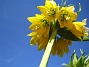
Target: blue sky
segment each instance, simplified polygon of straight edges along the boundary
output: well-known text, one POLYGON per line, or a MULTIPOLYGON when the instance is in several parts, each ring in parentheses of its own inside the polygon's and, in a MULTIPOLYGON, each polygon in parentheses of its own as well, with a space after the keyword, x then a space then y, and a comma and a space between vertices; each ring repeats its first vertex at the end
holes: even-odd
MULTIPOLYGON (((27 17, 32 16, 33 16, 37 13, 41 13, 40 12, 37 8, 36 6, 40 5, 44 5, 45 0, 0 0, 0 67, 39 67, 40 62, 44 52, 42 51, 44 50, 38 51, 37 49, 37 45, 35 46, 30 46, 30 38, 32 37, 27 37, 27 34, 31 32, 29 29, 30 23, 27 19, 27 17)), ((62 67, 61 64, 65 62, 66 63, 68 63, 70 59, 71 54, 73 53, 74 49, 76 49, 78 55, 80 55, 80 53, 79 49, 81 48, 87 53, 85 54, 89 54, 89 41, 87 42, 73 42, 72 46, 69 46, 70 51, 66 56, 66 54, 62 57, 56 56, 52 56, 51 54, 50 59, 48 65, 48 67, 62 67)), ((75 6, 75 11, 79 10, 78 9, 78 3, 81 3, 82 9, 81 13, 79 15, 78 19, 76 20, 81 21, 83 20, 81 19, 87 18, 87 27, 89 27, 89 0, 68 0, 67 3, 68 4, 74 4, 75 6)), ((61 0, 54 0, 58 3, 57 4, 59 3, 60 6, 61 0)))

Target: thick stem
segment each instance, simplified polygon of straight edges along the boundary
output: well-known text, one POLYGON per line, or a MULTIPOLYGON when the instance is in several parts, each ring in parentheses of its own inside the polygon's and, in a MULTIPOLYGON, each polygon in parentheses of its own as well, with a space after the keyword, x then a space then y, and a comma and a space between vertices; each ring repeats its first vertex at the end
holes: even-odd
POLYGON ((55 38, 57 30, 54 30, 52 33, 52 34, 48 43, 45 51, 42 59, 39 67, 46 67, 48 62, 51 51, 55 38))

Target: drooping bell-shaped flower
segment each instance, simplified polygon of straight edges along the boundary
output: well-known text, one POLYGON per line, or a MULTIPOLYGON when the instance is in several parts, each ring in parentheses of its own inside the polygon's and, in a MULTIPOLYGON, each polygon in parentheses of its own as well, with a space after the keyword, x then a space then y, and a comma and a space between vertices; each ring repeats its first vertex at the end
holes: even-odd
POLYGON ((38 6, 38 8, 42 13, 44 15, 51 21, 54 20, 59 10, 59 6, 57 6, 56 2, 52 0, 48 1, 46 1, 45 4, 45 6, 38 6))
POLYGON ((77 14, 78 13, 74 12, 74 6, 70 6, 66 7, 67 6, 63 7, 59 10, 59 11, 56 17, 57 17, 59 23, 61 28, 68 27, 66 28, 71 29, 72 27, 72 22, 76 20, 77 18, 77 14))
POLYGON ((88 36, 88 34, 89 28, 85 27, 86 23, 86 19, 85 19, 81 22, 73 22, 71 32, 76 36, 81 39, 83 36, 88 36))

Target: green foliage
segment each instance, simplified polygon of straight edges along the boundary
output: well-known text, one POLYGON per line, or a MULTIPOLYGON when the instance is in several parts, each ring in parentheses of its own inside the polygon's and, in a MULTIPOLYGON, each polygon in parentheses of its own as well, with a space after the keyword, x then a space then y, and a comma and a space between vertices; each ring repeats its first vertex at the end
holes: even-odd
POLYGON ((89 56, 84 56, 84 52, 82 51, 81 50, 81 55, 78 59, 78 55, 77 57, 76 52, 75 50, 70 59, 70 60, 69 64, 64 64, 66 63, 62 64, 66 67, 89 67, 89 56))

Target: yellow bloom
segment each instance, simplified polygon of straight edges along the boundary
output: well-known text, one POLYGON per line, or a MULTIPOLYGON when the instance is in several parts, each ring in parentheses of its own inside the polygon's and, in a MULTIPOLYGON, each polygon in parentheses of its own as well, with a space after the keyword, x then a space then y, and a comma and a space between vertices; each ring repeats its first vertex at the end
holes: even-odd
POLYGON ((45 6, 38 6, 38 8, 42 13, 44 15, 50 20, 54 20, 58 12, 59 8, 59 5, 58 7, 54 1, 46 1, 45 4, 45 6))
POLYGON ((50 24, 46 17, 44 15, 36 14, 36 17, 28 17, 28 20, 32 23, 30 27, 30 29, 35 31, 36 32, 40 35, 44 35, 42 34, 46 35, 44 34, 49 34, 49 30, 50 24))
POLYGON ((88 28, 85 27, 86 23, 86 19, 85 19, 81 22, 73 22, 71 32, 76 36, 81 39, 81 37, 86 36, 88 36, 88 31, 87 33, 88 28))
POLYGON ((42 35, 37 34, 37 32, 33 32, 29 34, 28 35, 28 36, 32 36, 31 41, 30 39, 30 44, 33 45, 38 44, 38 50, 40 50, 44 48, 45 49, 47 45, 49 39, 49 35, 44 36, 42 35))
POLYGON ((62 57, 64 54, 65 52, 67 54, 69 52, 68 45, 72 45, 72 44, 71 40, 63 39, 65 38, 61 38, 56 41, 54 43, 52 50, 52 54, 55 55, 56 54, 62 57))
MULTIPOLYGON (((46 0, 45 5, 43 6, 38 6, 38 9, 42 12, 41 14, 37 14, 33 17, 29 17, 27 18, 31 23, 30 27, 29 27, 33 32, 27 35, 32 37, 30 41, 30 44, 33 45, 38 44, 38 50, 41 50, 43 49, 47 52, 44 52, 50 54, 50 50, 54 56, 55 55, 57 54, 57 55, 62 57, 66 52, 66 55, 69 51, 69 47, 68 49, 69 44, 71 47, 72 43, 72 40, 81 40, 83 36, 88 36, 88 34, 89 28, 85 27, 86 23, 86 22, 85 18, 82 22, 73 22, 76 21, 78 13, 77 15, 77 12, 74 12, 74 6, 64 6, 66 7, 62 6, 62 7, 57 6, 56 2, 52 0, 46 0), (58 37, 56 36, 57 34, 59 39, 55 39, 58 37), (46 48, 47 46, 47 50, 45 50, 46 48), (50 45, 51 44, 53 45, 50 45)), ((45 54, 46 58, 48 57, 45 54)), ((79 11, 80 13, 80 8, 79 11)))
POLYGON ((37 45, 38 43, 38 50, 40 50, 44 49, 44 51, 48 43, 49 39, 49 35, 44 36, 46 37, 42 36, 40 38, 40 40, 39 38, 37 45))
POLYGON ((38 41, 40 37, 37 33, 38 32, 33 32, 27 35, 28 36, 32 36, 31 41, 30 39, 30 44, 33 45, 37 44, 37 40, 38 41))
POLYGON ((30 39, 30 44, 33 45, 38 44, 38 50, 40 50, 44 48, 44 50, 48 42, 49 38, 49 37, 50 23, 45 16, 41 14, 40 16, 40 14, 36 14, 36 17, 30 17, 26 18, 33 24, 31 24, 30 29, 34 31, 33 32, 29 34, 28 35, 28 36, 32 36, 31 41, 30 39))
POLYGON ((72 27, 72 21, 76 20, 77 16, 77 13, 74 12, 74 6, 71 6, 67 7, 62 7, 59 11, 57 17, 59 23, 61 28, 67 27, 67 28, 71 29, 72 27))

